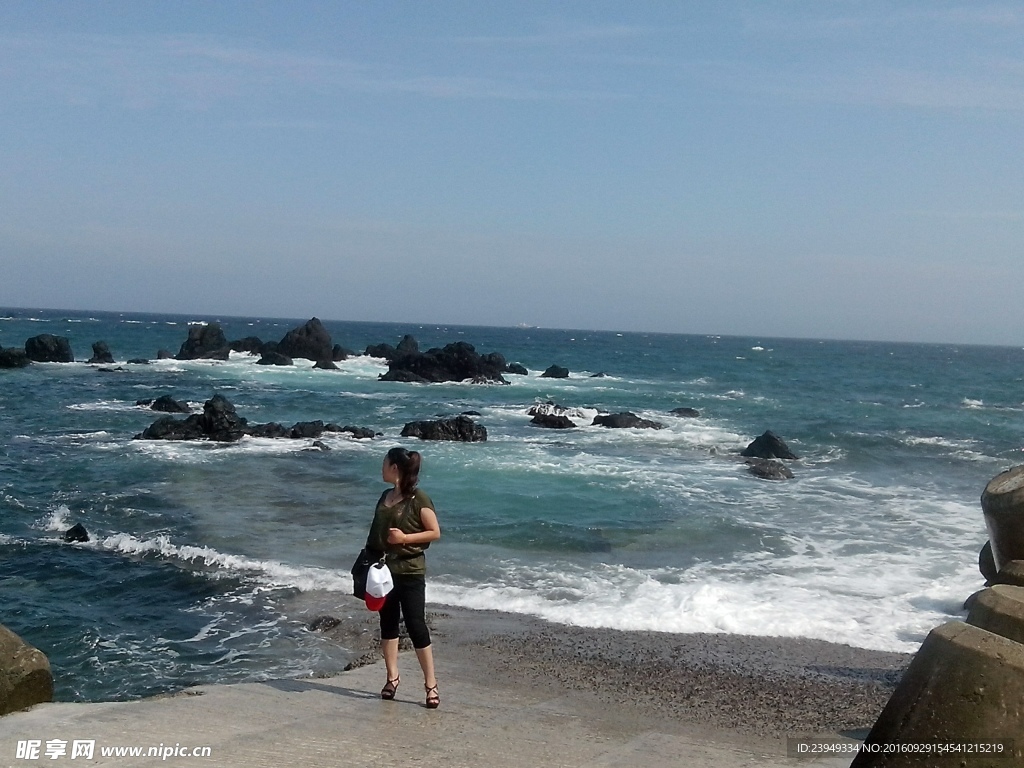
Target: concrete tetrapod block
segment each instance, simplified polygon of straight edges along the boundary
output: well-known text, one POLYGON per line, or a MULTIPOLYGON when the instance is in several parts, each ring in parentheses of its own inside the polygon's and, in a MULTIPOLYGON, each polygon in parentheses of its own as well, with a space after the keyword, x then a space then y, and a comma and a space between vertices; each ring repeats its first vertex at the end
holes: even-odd
POLYGON ((1007 584, 1020 587, 1024 587, 1024 560, 1012 560, 1005 564, 996 574, 991 580, 991 584, 1007 584))
POLYGON ((981 592, 972 607, 967 619, 967 623, 983 629, 1019 643, 1024 643, 1024 587, 1003 585, 996 585, 981 592))
POLYGON ((53 681, 48 660, 42 652, 25 642, 17 635, 0 624, 0 715, 27 708, 39 703, 52 701, 53 693, 53 681))
POLYGON ((952 622, 934 629, 923 643, 865 741, 865 747, 876 750, 859 752, 850 768, 920 768, 924 766, 956 766, 960 768, 1024 768, 1024 646, 993 633, 962 622, 952 622), (998 740, 1014 740, 1002 753, 964 752, 941 755, 922 754, 920 745, 933 744, 963 745, 969 743, 990 743, 998 740))

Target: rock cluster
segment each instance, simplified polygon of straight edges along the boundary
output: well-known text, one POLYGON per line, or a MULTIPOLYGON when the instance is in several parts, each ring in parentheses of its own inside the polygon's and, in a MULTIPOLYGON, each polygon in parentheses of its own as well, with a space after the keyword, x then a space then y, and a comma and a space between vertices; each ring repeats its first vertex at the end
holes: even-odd
POLYGON ((765 432, 749 444, 741 453, 742 457, 765 459, 781 459, 794 460, 799 457, 792 453, 786 443, 769 430, 765 432))
POLYGON ((630 412, 621 412, 623 413, 599 415, 594 418, 591 426, 602 426, 610 428, 630 428, 661 429, 665 426, 659 422, 641 418, 630 412))
POLYGON ((315 439, 327 432, 352 434, 356 438, 372 437, 376 434, 366 428, 326 424, 322 421, 299 422, 289 428, 277 423, 250 425, 245 418, 238 416, 235 407, 221 395, 217 394, 205 403, 202 414, 193 414, 182 420, 169 416, 161 417, 134 439, 155 440, 209 440, 219 442, 236 442, 244 436, 301 439, 315 439))
POLYGON ((508 384, 502 375, 506 369, 506 362, 501 353, 479 354, 471 344, 461 341, 449 344, 442 348, 432 348, 425 352, 419 352, 417 348, 401 353, 396 350, 389 361, 389 371, 379 377, 381 381, 392 381, 421 383, 462 381, 508 384))
POLYGON ((404 437, 415 437, 426 440, 473 442, 487 441, 487 430, 467 416, 461 415, 453 418, 431 421, 417 421, 406 424, 400 435, 404 437))
POLYGON ((180 360, 209 359, 228 360, 231 350, 263 355, 260 364, 291 365, 294 358, 308 359, 315 362, 344 360, 352 352, 332 342, 331 336, 318 318, 313 317, 303 325, 289 330, 279 342, 264 342, 254 335, 229 343, 219 323, 197 324, 190 326, 188 337, 175 357, 180 360))

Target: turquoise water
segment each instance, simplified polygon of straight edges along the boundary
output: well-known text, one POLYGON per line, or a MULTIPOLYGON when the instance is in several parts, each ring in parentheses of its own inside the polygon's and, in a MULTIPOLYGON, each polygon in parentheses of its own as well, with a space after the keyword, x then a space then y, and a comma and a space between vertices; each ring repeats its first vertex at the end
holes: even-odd
POLYGON ((430 551, 429 599, 434 603, 501 609, 582 625, 689 632, 720 632, 816 638, 871 648, 912 651, 934 625, 959 616, 964 598, 981 585, 976 556, 986 537, 978 499, 987 480, 1022 460, 1024 350, 1011 348, 326 322, 334 341, 355 350, 413 333, 423 349, 461 340, 528 366, 530 377, 508 376, 511 386, 382 383, 383 361, 361 355, 340 363, 340 371, 257 366, 253 357, 235 354, 229 362, 155 360, 158 349, 178 350, 192 321, 220 321, 229 340, 252 335, 274 341, 305 320, 185 317, 0 309, 0 346, 19 346, 39 332, 67 336, 79 361, 90 358, 92 341, 105 340, 124 370, 104 373, 81 361, 0 372, 0 621, 46 652, 55 668, 60 700, 131 698, 196 683, 336 672, 349 660, 345 650, 304 629, 304 617, 292 614, 296 594, 347 594, 349 565, 363 542, 380 483, 380 458, 394 444, 416 447, 424 454, 422 484, 436 503, 444 537, 430 551), (220 392, 251 422, 332 421, 385 433, 373 441, 328 434, 329 452, 309 451, 310 441, 247 439, 233 445, 133 441, 158 415, 134 402, 168 393, 197 409, 220 392), (791 482, 758 481, 734 456, 766 428, 775 431, 799 456, 791 482), (490 434, 486 444, 421 443, 398 437, 405 422, 470 411, 490 434), (579 411, 578 430, 552 431, 530 426, 527 408, 548 399, 579 411), (586 426, 597 412, 624 410, 663 422, 663 430, 615 430, 586 426), (59 534, 79 521, 94 535, 88 544, 63 544, 59 534), (539 373, 554 363, 572 370, 569 380, 542 379, 539 373), (698 419, 675 418, 668 411, 685 405, 701 411, 698 419), (154 359, 150 366, 123 363, 136 356, 154 359))

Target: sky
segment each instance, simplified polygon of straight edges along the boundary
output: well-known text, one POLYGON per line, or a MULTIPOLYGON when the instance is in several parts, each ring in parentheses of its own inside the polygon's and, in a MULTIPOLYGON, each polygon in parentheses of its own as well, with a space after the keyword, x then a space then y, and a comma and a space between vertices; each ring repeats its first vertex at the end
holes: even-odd
POLYGON ((0 11, 0 306, 452 324, 1020 345, 1024 338, 1024 3, 780 1, 552 2, 195 2, 3 0, 0 11))

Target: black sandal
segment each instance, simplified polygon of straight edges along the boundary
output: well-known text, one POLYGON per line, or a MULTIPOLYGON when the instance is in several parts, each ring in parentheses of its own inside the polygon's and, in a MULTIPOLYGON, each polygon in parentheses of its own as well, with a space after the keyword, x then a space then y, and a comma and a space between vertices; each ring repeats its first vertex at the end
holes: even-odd
POLYGON ((431 709, 439 708, 440 700, 437 683, 433 686, 425 686, 426 696, 425 707, 431 709))
POLYGON ((393 700, 400 682, 400 676, 393 679, 388 678, 386 684, 379 694, 382 700, 393 700))

